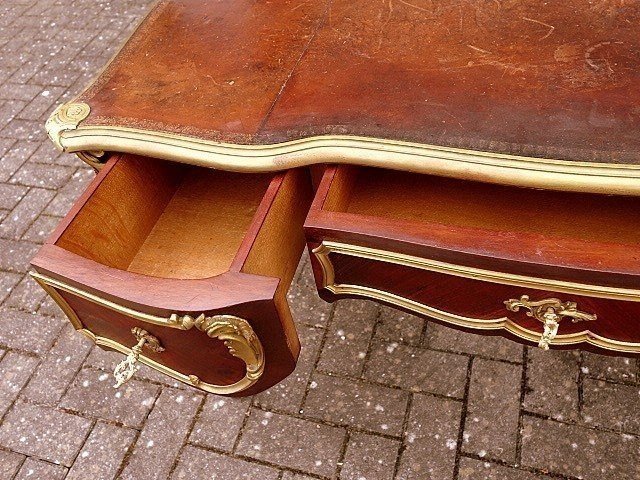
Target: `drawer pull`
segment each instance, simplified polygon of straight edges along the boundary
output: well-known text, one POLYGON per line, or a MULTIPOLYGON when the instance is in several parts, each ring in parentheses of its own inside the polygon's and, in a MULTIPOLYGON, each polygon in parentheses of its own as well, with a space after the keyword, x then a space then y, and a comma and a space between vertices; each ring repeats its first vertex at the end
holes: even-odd
POLYGON ((565 317, 570 317, 573 323, 581 321, 592 321, 597 319, 596 315, 583 312, 577 310, 577 303, 569 301, 563 302, 556 298, 552 298, 536 301, 531 301, 528 295, 522 295, 519 300, 515 299, 510 299, 504 302, 508 311, 518 312, 521 307, 527 309, 526 315, 534 318, 543 323, 544 329, 541 337, 539 341, 538 346, 544 350, 548 350, 551 342, 557 335, 560 321, 565 317))
POLYGON ((144 346, 157 353, 164 351, 164 349, 157 338, 150 334, 145 330, 138 327, 134 327, 131 332, 139 342, 131 348, 131 352, 126 357, 126 358, 115 367, 113 374, 116 381, 114 388, 118 388, 129 380, 140 368, 137 362, 144 346))

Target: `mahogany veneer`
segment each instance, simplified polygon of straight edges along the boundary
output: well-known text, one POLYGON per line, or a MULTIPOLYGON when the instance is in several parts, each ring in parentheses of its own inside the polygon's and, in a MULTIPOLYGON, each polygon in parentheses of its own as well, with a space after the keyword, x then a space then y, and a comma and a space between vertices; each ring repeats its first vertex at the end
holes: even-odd
POLYGON ((525 307, 516 312, 508 311, 504 302, 527 294, 532 301, 552 298, 575 302, 579 311, 596 315, 596 320, 573 323, 569 317, 561 321, 558 334, 550 346, 582 348, 603 352, 640 353, 640 240, 640 198, 580 194, 509 187, 361 167, 340 167, 327 168, 304 226, 320 295, 330 302, 343 297, 372 298, 464 330, 504 335, 526 343, 537 342, 543 330, 543 323, 525 314, 525 307))
POLYGON ((294 368, 299 351, 299 344, 285 296, 304 246, 302 226, 311 198, 309 175, 305 170, 292 170, 281 174, 245 175, 223 172, 128 155, 116 155, 109 161, 32 262, 39 278, 62 304, 80 329, 88 333, 130 347, 137 343, 130 329, 140 327, 159 339, 165 351, 158 353, 143 348, 143 356, 185 376, 196 375, 201 382, 224 387, 243 379, 246 363, 232 354, 233 342, 225 346, 226 337, 212 338, 198 328, 178 329, 145 321, 145 314, 169 320, 173 316, 233 316, 247 321, 264 348, 264 372, 256 382, 241 392, 216 392, 249 395, 267 388, 287 376, 294 368))

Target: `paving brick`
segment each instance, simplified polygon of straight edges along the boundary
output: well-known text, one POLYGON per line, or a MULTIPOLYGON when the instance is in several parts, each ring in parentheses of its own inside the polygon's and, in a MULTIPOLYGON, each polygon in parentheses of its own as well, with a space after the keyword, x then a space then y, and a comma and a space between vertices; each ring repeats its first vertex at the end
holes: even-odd
POLYGON ((203 395, 169 388, 164 388, 153 408, 136 443, 129 461, 120 478, 134 480, 157 479, 166 479, 169 475, 172 466, 187 438, 195 416, 203 399, 203 395), (154 468, 149 468, 150 463, 154 468))
POLYGON ((21 242, 12 240, 8 240, 0 238, 0 270, 3 270, 13 272, 25 273, 29 268, 29 262, 38 250, 39 246, 35 244, 26 242, 21 242))
POLYGON ((420 343, 422 332, 424 328, 425 321, 419 317, 385 306, 381 306, 378 323, 375 334, 376 339, 383 341, 405 343, 416 346, 420 343))
POLYGON ((404 450, 401 455, 399 468, 396 480, 414 480, 419 478, 432 479, 447 479, 452 478, 454 469, 458 434, 462 409, 461 403, 454 400, 443 399, 423 394, 414 394, 408 424, 404 439, 404 450))
POLYGON ((59 165, 44 165, 30 162, 26 162, 15 173, 10 180, 11 183, 41 188, 54 189, 60 188, 66 184, 74 173, 76 168, 59 165))
POLYGON ((617 357, 601 355, 585 352, 582 366, 582 370, 586 375, 597 378, 621 382, 635 382, 637 378, 637 359, 624 357, 617 357))
POLYGON ((32 405, 18 401, 7 415, 0 427, 0 445, 15 451, 69 467, 75 458, 91 428, 91 421, 81 417, 56 409, 32 405))
POLYGON ((43 131, 42 125, 38 122, 14 118, 13 120, 0 130, 0 136, 7 138, 13 138, 26 141, 38 141, 42 139, 43 131))
POLYGON ((13 479, 16 473, 24 461, 26 457, 24 455, 4 450, 0 450, 0 478, 5 479, 13 479))
POLYGON ((153 406, 159 387, 132 379, 118 389, 113 388, 114 380, 110 373, 98 371, 91 369, 83 369, 75 378, 72 384, 60 403, 60 406, 80 413, 84 415, 119 422, 127 426, 139 428, 153 406))
POLYGON ((370 431, 390 435, 400 436, 408 400, 408 394, 400 390, 374 385, 359 381, 320 374, 314 374, 310 390, 304 406, 304 414, 311 417, 347 426, 351 426, 370 431))
POLYGON ((240 431, 249 408, 250 402, 249 398, 225 398, 209 395, 206 399, 205 403, 194 426, 189 439, 190 443, 219 450, 231 452, 240 431))
POLYGON ((24 196, 28 190, 28 188, 23 186, 6 184, 0 184, 0 208, 10 210, 14 208, 24 196))
POLYGON ((511 341, 498 336, 479 335, 463 332, 447 327, 433 323, 429 323, 425 340, 427 347, 436 349, 482 356, 487 358, 517 362, 522 362, 523 346, 511 341))
POLYGON ((8 297, 12 290, 21 280, 23 276, 17 273, 5 272, 0 271, 0 304, 8 297))
POLYGON ((287 471, 283 473, 282 480, 315 480, 315 478, 302 474, 287 471))
POLYGON ((56 480, 63 480, 67 473, 68 469, 60 465, 56 465, 48 462, 31 458, 27 458, 14 479, 15 480, 33 480, 37 479, 56 480))
POLYGON ((500 362, 476 358, 473 364, 464 432, 463 450, 483 457, 487 456, 491 458, 498 459, 512 463, 516 460, 516 447, 517 443, 522 370, 521 366, 507 364, 500 362))
POLYGON ((318 366, 322 371, 353 376, 360 376, 366 357, 374 326, 377 320, 379 309, 373 302, 361 300, 342 300, 337 303, 334 313, 333 321, 327 334, 327 338, 323 348, 318 366))
POLYGON ((99 480, 111 480, 115 478, 127 452, 136 438, 136 432, 130 429, 98 422, 94 427, 68 474, 65 480, 82 480, 86 479, 99 480))
POLYGON ((54 405, 58 402, 75 376, 84 359, 93 345, 91 341, 76 331, 70 324, 66 324, 55 344, 43 360, 27 386, 22 392, 23 397, 33 402, 41 404, 54 405))
MULTIPOLYGON (((19 113, 18 118, 29 120, 38 120, 52 111, 57 102, 57 98, 64 92, 64 88, 60 87, 54 87, 50 86, 45 88, 19 113)), ((42 69, 39 65, 36 72, 42 69)))
POLYGON ((5 83, 0 86, 0 99, 15 100, 30 101, 40 93, 41 87, 34 85, 5 83))
POLYGON ((393 342, 374 345, 365 372, 365 377, 370 380, 417 392, 429 392, 458 398, 462 398, 465 388, 469 358, 464 356, 412 347, 393 342))
POLYGON ((311 327, 307 325, 298 325, 297 329, 301 344, 301 352, 294 372, 282 382, 261 393, 255 397, 255 404, 265 408, 291 413, 298 413, 300 409, 315 362, 318 356, 320 344, 325 331, 319 328, 311 327))
POLYGON ((61 218, 42 215, 36 219, 22 237, 22 239, 32 242, 42 244, 49 237, 61 220, 61 218))
POLYGON ((636 386, 614 384, 598 380, 585 379, 583 386, 583 405, 582 412, 584 420, 590 424, 616 430, 640 434, 640 388, 636 386))
POLYGON ((463 457, 460 461, 458 480, 477 480, 481 479, 486 480, 551 480, 548 476, 521 470, 507 466, 463 457))
POLYGON ((214 479, 235 480, 247 480, 251 479, 270 480, 277 480, 279 475, 279 471, 273 468, 248 462, 241 459, 221 455, 217 453, 187 446, 181 454, 178 464, 171 477, 172 480, 214 479))
POLYGON ((328 426, 309 421, 258 410, 252 410, 236 452, 247 457, 266 461, 286 468, 290 468, 317 475, 330 476, 334 474, 345 438, 346 432, 341 428, 328 426))
POLYGON ((579 369, 579 354, 574 351, 560 351, 552 350, 546 351, 536 348, 530 348, 528 355, 527 378, 527 388, 524 401, 525 410, 554 418, 560 420, 578 420, 578 387, 577 380, 579 369))
POLYGON ((306 251, 300 264, 297 279, 292 285, 288 293, 288 299, 291 306, 292 314, 296 322, 310 325, 323 327, 327 325, 332 307, 332 305, 322 300, 317 294, 317 290, 307 252, 306 251))
POLYGON ((77 171, 72 176, 71 180, 62 188, 61 188, 45 210, 44 213, 49 215, 61 217, 66 215, 73 204, 95 176, 95 174, 92 170, 82 168, 77 171))
POLYGON ((11 292, 5 302, 5 306, 12 307, 25 310, 25 311, 36 312, 41 302, 47 295, 40 285, 29 275, 25 275, 20 282, 11 292))
POLYGON ((33 357, 28 356, 13 352, 7 352, 0 362, 0 419, 17 397, 20 391, 27 382, 30 376, 35 369, 38 363, 38 359, 33 357))
POLYGON ((546 471, 589 480, 632 480, 640 478, 640 463, 632 460, 636 458, 640 450, 640 440, 636 436, 598 431, 581 427, 533 417, 525 417, 523 421, 522 444, 522 464, 546 471))
POLYGON ((7 152, 2 155, 2 161, 0 161, 0 182, 6 182, 27 160, 37 149, 40 144, 34 141, 17 141, 12 143, 11 147, 7 152))
POLYGON ((363 479, 378 480, 393 480, 396 460, 400 446, 400 441, 358 432, 354 432, 350 436, 348 443, 343 466, 340 475, 340 480, 359 480, 363 479))
POLYGON ((55 195, 55 192, 39 188, 33 188, 22 198, 18 204, 2 222, 0 225, 0 236, 6 238, 19 239, 27 230, 38 216, 46 207, 55 195))
POLYGON ((25 351, 37 354, 42 354, 49 349, 64 324, 61 320, 52 317, 48 317, 37 314, 29 313, 14 309, 2 307, 0 310, 0 318, 2 318, 2 327, 0 330, 0 345, 5 345, 11 348, 25 351), (39 332, 35 336, 33 332, 39 332))

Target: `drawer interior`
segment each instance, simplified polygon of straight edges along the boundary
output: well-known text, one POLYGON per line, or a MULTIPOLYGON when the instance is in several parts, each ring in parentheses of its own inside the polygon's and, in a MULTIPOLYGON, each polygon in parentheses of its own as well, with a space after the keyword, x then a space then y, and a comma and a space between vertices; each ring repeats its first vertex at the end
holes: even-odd
POLYGON ((239 252, 249 250, 254 240, 248 233, 256 219, 256 213, 273 179, 273 174, 245 175, 162 161, 126 154, 117 161, 82 205, 55 242, 56 245, 73 253, 117 269, 158 277, 186 279, 206 278, 218 275, 228 270, 239 252))
POLYGON ((510 237, 543 235, 547 238, 552 237, 593 242, 607 242, 637 246, 640 241, 640 197, 613 196, 521 188, 365 167, 337 167, 322 206, 322 210, 383 219, 398 223, 432 224, 481 233, 509 232, 510 237))

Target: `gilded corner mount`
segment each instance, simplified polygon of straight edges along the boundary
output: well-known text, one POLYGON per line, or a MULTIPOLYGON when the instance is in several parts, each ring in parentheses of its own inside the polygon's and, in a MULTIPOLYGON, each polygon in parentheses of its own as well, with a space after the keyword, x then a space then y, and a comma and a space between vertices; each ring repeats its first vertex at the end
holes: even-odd
POLYGON ((59 150, 64 151, 65 149, 62 143, 62 133, 69 130, 75 130, 81 122, 89 116, 90 108, 88 104, 80 102, 73 102, 60 105, 52 114, 46 122, 45 127, 48 135, 59 150))

